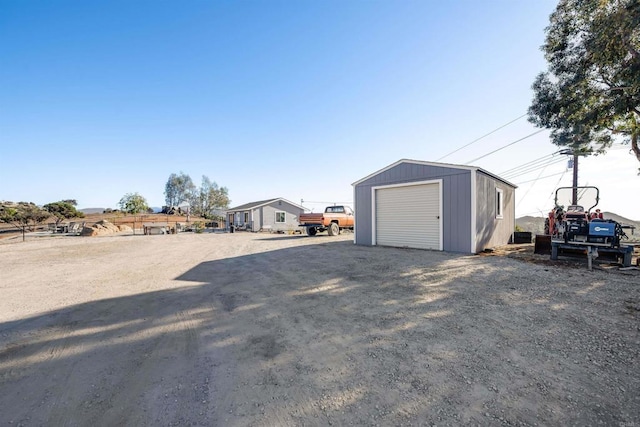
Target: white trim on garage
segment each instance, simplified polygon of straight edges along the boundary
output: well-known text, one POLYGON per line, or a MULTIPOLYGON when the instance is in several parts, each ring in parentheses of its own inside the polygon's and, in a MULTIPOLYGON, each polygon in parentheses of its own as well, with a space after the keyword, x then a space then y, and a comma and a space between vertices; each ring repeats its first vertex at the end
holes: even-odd
MULTIPOLYGON (((357 240, 356 236, 357 230, 357 225, 355 219, 355 209, 354 210, 354 215, 353 234, 353 241, 354 245, 356 244, 357 240)), ((356 188, 354 185, 352 188, 352 198, 354 205, 354 209, 355 207, 356 199, 356 188)))
MULTIPOLYGON (((437 247, 429 247, 432 249, 443 250, 443 220, 442 216, 443 210, 443 179, 438 179, 432 180, 410 182, 406 183, 377 186, 371 188, 372 224, 372 245, 378 245, 377 226, 377 203, 376 199, 377 195, 377 190, 389 189, 413 186, 433 185, 437 185, 438 203, 437 209, 438 225, 438 238, 437 247)), ((415 245, 405 245, 411 247, 420 247, 420 245, 413 244, 415 245)))
POLYGON ((471 240, 471 248, 470 253, 477 253, 477 222, 476 224, 477 218, 477 179, 476 172, 472 172, 471 175, 471 240))
POLYGON ((495 218, 498 219, 503 219, 504 217, 504 190, 496 187, 495 192, 495 212, 496 210, 495 218))

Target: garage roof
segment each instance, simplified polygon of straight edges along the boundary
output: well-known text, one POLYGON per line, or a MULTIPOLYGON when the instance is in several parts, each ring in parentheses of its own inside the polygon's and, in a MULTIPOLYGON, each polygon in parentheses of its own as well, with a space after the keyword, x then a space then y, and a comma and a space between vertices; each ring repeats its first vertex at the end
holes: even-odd
POLYGON ((421 165, 439 167, 443 167, 480 172, 498 180, 514 188, 518 187, 514 184, 504 179, 481 168, 474 166, 450 164, 407 159, 402 159, 373 173, 351 184, 354 186, 366 181, 371 178, 392 168, 404 163, 418 164, 421 165))

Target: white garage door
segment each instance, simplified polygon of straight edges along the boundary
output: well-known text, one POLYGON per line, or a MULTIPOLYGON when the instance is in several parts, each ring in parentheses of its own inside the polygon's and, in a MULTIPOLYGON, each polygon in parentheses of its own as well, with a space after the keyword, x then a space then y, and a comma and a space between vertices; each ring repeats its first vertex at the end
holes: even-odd
POLYGON ((441 250, 440 223, 440 183, 425 184, 375 189, 375 240, 377 245, 441 250))

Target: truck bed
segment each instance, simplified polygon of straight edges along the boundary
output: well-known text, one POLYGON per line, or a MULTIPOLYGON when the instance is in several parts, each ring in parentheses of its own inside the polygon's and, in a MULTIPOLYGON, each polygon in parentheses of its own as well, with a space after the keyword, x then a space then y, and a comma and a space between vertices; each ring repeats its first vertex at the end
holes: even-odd
POLYGON ((324 215, 323 213, 304 213, 299 215, 299 222, 301 225, 310 224, 322 224, 324 215))

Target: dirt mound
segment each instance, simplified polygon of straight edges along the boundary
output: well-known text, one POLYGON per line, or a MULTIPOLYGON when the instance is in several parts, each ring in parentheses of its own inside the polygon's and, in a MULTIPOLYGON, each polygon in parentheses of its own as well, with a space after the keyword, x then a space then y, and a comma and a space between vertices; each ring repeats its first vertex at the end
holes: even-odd
POLYGON ((120 225, 118 226, 106 220, 102 220, 89 227, 85 226, 81 232, 81 236, 95 236, 110 235, 118 233, 124 231, 132 231, 131 227, 124 225, 120 225))

